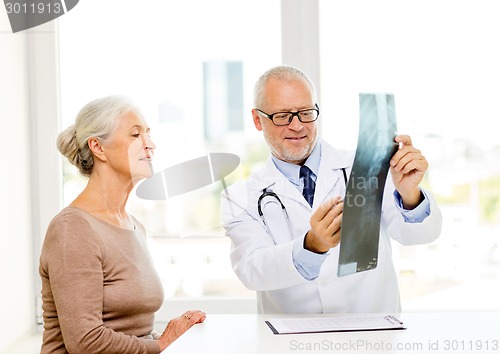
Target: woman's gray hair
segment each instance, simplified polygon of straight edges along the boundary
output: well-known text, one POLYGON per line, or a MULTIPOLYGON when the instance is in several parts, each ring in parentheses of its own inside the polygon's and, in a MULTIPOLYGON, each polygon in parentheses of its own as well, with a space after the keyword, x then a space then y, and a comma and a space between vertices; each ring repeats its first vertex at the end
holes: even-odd
POLYGON ((316 90, 314 84, 307 74, 299 69, 292 66, 283 65, 277 66, 270 69, 260 76, 256 83, 254 87, 254 108, 260 108, 263 106, 265 99, 265 95, 264 91, 268 80, 272 78, 284 81, 291 81, 302 80, 306 82, 310 88, 313 99, 316 103, 317 98, 316 95, 316 90))
POLYGON ((70 126, 59 134, 57 138, 57 148, 72 164, 76 166, 82 175, 89 177, 93 171, 94 161, 93 156, 88 145, 88 140, 91 138, 107 139, 114 129, 119 118, 132 111, 141 117, 140 111, 134 105, 131 100, 124 96, 113 95, 100 98, 94 100, 85 105, 78 113, 75 123, 70 126))

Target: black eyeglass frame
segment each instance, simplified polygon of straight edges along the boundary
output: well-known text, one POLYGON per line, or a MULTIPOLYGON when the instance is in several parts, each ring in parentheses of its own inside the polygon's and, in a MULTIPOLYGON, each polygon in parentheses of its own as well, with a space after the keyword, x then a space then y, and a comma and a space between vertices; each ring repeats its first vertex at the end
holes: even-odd
POLYGON ((279 126, 284 126, 288 125, 292 122, 294 117, 297 116, 298 120, 302 123, 311 123, 317 120, 319 117, 320 112, 319 107, 316 102, 315 107, 316 108, 313 108, 305 109, 294 112, 283 112, 283 111, 272 113, 274 114, 268 114, 259 109, 256 108, 256 112, 257 111, 262 114, 267 118, 271 120, 274 125, 279 126), (318 113, 315 119, 310 121, 305 122, 301 120, 300 113, 307 111, 312 111, 310 110, 314 110, 318 113), (290 118, 286 124, 276 124, 273 119, 273 117, 277 114, 285 114, 283 113, 290 114, 291 114, 290 118))

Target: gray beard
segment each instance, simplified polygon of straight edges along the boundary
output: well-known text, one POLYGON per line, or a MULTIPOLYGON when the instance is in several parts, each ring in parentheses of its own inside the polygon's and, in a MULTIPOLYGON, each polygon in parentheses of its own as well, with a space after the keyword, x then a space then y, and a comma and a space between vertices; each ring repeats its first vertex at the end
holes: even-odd
POLYGON ((296 150, 292 151, 282 146, 281 145, 279 150, 273 147, 270 149, 273 151, 273 155, 280 159, 285 160, 291 162, 303 161, 304 160, 309 156, 309 152, 310 146, 308 145, 303 148, 304 149, 298 150, 296 150), (276 151, 280 151, 280 155, 276 155, 276 151))

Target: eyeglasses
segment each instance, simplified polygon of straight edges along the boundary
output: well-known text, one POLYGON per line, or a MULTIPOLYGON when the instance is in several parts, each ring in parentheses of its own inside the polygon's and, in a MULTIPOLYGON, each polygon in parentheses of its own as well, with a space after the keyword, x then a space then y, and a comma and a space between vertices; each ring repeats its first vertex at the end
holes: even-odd
POLYGON ((257 111, 272 121, 274 125, 279 126, 284 126, 288 125, 292 122, 294 117, 297 116, 300 122, 305 123, 310 123, 315 121, 319 116, 319 108, 317 104, 315 104, 315 108, 311 109, 307 109, 301 110, 294 112, 277 112, 272 114, 268 114, 264 112, 259 109, 256 109, 257 111))

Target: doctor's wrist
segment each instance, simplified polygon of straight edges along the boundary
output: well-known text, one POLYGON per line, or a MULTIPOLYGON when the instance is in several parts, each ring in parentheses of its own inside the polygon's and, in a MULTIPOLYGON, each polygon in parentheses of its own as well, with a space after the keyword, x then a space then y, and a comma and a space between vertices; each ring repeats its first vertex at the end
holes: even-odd
POLYGON ((315 242, 315 239, 311 229, 305 235, 303 245, 304 249, 305 249, 311 252, 319 254, 324 254, 328 252, 330 248, 328 245, 324 245, 319 243, 320 242, 315 242))
POLYGON ((425 197, 421 190, 417 189, 411 193, 404 195, 400 193, 401 198, 402 202, 402 207, 406 210, 412 210, 416 208, 425 198, 425 197))

